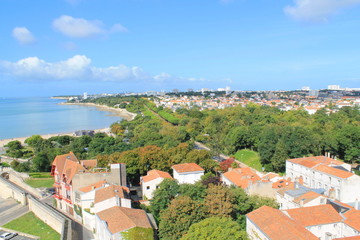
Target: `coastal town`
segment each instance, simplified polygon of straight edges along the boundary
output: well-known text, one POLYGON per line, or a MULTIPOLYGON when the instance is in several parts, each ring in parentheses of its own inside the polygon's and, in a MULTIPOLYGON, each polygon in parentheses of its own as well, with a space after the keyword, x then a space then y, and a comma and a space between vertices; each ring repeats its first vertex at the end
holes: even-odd
MULTIPOLYGON (((152 96, 153 103, 148 96, 109 96, 84 99, 78 103, 69 98, 70 104, 81 104, 85 107, 94 106, 102 107, 98 101, 109 103, 102 108, 119 109, 121 113, 133 114, 131 118, 114 124, 105 131, 80 130, 70 134, 59 134, 46 137, 36 135, 23 139, 7 141, 2 153, 0 172, 0 185, 3 190, 0 196, 0 206, 4 206, 15 200, 22 209, 20 215, 13 215, 13 211, 4 212, 1 216, 5 220, 3 231, 13 235, 11 239, 38 239, 33 235, 23 233, 19 228, 15 231, 7 228, 23 214, 31 213, 55 231, 63 239, 130 239, 192 239, 196 227, 204 221, 226 221, 237 227, 236 234, 224 230, 222 234, 232 236, 236 239, 270 239, 274 240, 299 239, 360 239, 360 228, 357 223, 360 218, 360 173, 357 147, 352 148, 355 153, 325 152, 318 156, 316 148, 305 154, 309 147, 301 149, 301 145, 309 144, 307 138, 295 139, 298 143, 284 153, 279 144, 289 144, 291 140, 276 143, 273 157, 264 158, 265 148, 260 146, 264 140, 261 134, 257 144, 228 150, 229 144, 235 146, 242 140, 247 145, 250 138, 236 135, 235 142, 222 146, 210 126, 218 130, 219 125, 211 125, 212 114, 204 119, 204 114, 220 111, 251 112, 255 106, 258 122, 263 120, 258 114, 269 109, 277 116, 282 116, 282 111, 292 115, 305 110, 294 99, 301 102, 300 93, 288 95, 289 99, 272 92, 274 99, 254 101, 263 93, 252 93, 247 101, 233 94, 227 96, 214 92, 219 96, 152 96), (206 125, 193 136, 195 142, 184 135, 180 142, 182 123, 185 118, 183 111, 194 118, 185 122, 190 124, 200 117, 206 125), (36 171, 51 171, 45 175, 52 185, 45 188, 30 184, 31 181, 42 181, 36 171), (270 101, 292 103, 295 107, 284 111, 270 101), (166 141, 156 143, 151 138, 159 132, 166 141), (232 101, 230 106, 220 107, 222 101, 232 101), (140 131, 135 130, 143 125, 150 129, 140 131), (68 148, 70 152, 55 155, 51 152, 65 152, 68 148), (188 225, 178 225, 178 221, 185 221, 188 225), (163 126, 158 130, 149 124, 163 126), (339 156, 350 161, 338 160, 339 156), (211 106, 210 102, 219 104, 211 106), (218 153, 215 148, 222 149, 218 153)), ((358 114, 358 99, 355 91, 353 97, 341 95, 337 101, 330 100, 319 109, 328 109, 322 115, 325 119, 354 110, 354 114, 347 118, 352 118, 358 114)), ((318 118, 319 113, 307 112, 302 118, 318 118)), ((326 100, 305 96, 308 102, 326 100)), ((204 233, 211 235, 213 230, 205 228, 204 233)), ((344 147, 349 150, 358 140, 344 147)), ((184 124, 189 134, 195 131, 184 124)), ((249 128, 257 122, 250 122, 249 128)), ((240 133, 236 127, 236 134, 240 133)))
POLYGON ((294 0, 272 1, 230 0, 193 1, 145 0, 97 1, 77 0, 39 1, 10 0, 1 2, 0 15, 1 54, 0 59, 0 240, 360 240, 360 0, 294 0))
POLYGON ((187 89, 187 91, 179 91, 177 88, 170 92, 163 92, 149 91, 140 93, 98 94, 91 95, 85 92, 82 96, 62 97, 77 103, 96 98, 116 96, 145 96, 153 98, 156 105, 168 108, 174 111, 181 108, 191 109, 192 108, 197 108, 201 110, 210 109, 222 109, 239 105, 245 106, 251 102, 258 105, 275 107, 283 111, 302 109, 306 111, 310 114, 314 114, 319 109, 325 108, 329 111, 337 111, 337 109, 347 106, 360 106, 360 88, 342 88, 338 85, 329 85, 326 89, 314 90, 309 87, 304 87, 300 90, 290 91, 239 91, 233 90, 229 87, 221 88, 214 90, 207 88, 203 88, 199 90, 187 89))

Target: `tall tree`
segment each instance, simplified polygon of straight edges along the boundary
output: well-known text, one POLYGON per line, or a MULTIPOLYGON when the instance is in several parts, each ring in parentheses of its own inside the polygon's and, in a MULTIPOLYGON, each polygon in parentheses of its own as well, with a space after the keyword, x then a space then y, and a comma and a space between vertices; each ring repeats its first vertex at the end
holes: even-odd
POLYGON ((192 200, 189 196, 180 196, 172 200, 168 208, 161 212, 160 218, 159 233, 161 239, 168 240, 175 240, 180 239, 183 235, 187 233, 191 225, 200 221, 205 218, 205 212, 201 203, 197 201, 192 200))
POLYGON ((240 240, 248 240, 247 235, 245 231, 241 229, 240 225, 234 221, 229 218, 221 217, 223 218, 217 217, 211 217, 194 224, 191 226, 187 234, 180 239, 183 240, 195 240, 193 239, 200 240, 221 240, 225 239, 240 240))

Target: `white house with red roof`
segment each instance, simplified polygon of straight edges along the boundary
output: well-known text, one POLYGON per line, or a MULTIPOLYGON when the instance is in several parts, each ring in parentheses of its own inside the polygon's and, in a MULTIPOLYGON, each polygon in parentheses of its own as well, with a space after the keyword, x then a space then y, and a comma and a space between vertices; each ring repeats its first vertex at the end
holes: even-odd
POLYGON ((204 174, 204 169, 195 163, 184 163, 182 164, 173 165, 172 167, 173 171, 173 177, 181 184, 186 183, 193 184, 201 179, 201 178, 204 174))
POLYGON ((116 206, 122 207, 131 208, 131 200, 129 194, 130 191, 129 188, 122 186, 114 185, 110 185, 103 188, 99 189, 95 192, 94 205, 93 212, 96 213, 104 210, 111 207, 116 206))
POLYGON ((173 179, 169 173, 157 170, 152 170, 148 172, 147 171, 147 175, 140 178, 140 183, 141 183, 143 199, 152 199, 153 195, 153 193, 158 187, 161 182, 165 179, 173 179))
POLYGON ((321 188, 325 189, 325 195, 346 203, 351 202, 355 202, 356 199, 360 199, 360 177, 351 172, 351 165, 338 160, 323 156, 318 156, 314 157, 308 157, 292 159, 288 159, 286 162, 286 176, 293 180, 301 177, 303 180, 304 186, 311 188, 321 188))
POLYGON ((221 175, 221 178, 224 183, 229 186, 235 186, 240 187, 244 189, 248 188, 248 186, 256 182, 261 180, 261 178, 250 168, 246 167, 244 168, 238 168, 232 169, 229 171, 221 175))
POLYGON ((246 215, 246 230, 250 239, 285 240, 292 239, 297 240, 308 239, 306 240, 319 239, 327 240, 350 237, 359 236, 360 224, 359 225, 360 215, 360 211, 353 208, 344 207, 333 202, 329 202, 326 204, 317 206, 289 209, 283 211, 266 206, 264 206, 246 215))
POLYGON ((149 217, 144 210, 127 208, 115 206, 97 213, 95 216, 96 229, 95 238, 97 240, 120 240, 124 239, 122 234, 136 227, 140 228, 149 229, 153 228, 152 222, 149 217))
POLYGON ((294 181, 296 182, 291 182, 287 185, 277 190, 276 199, 279 204, 281 210, 304 207, 315 206, 327 203, 326 202, 327 198, 324 194, 324 189, 312 189, 304 186, 298 181, 294 181))

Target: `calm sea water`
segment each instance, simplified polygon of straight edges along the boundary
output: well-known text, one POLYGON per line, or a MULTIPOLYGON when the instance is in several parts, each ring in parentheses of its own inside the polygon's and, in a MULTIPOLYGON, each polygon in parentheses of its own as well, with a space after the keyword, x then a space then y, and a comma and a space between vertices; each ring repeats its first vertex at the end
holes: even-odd
POLYGON ((70 105, 58 105, 58 103, 65 101, 63 100, 44 98, 15 98, 1 99, 0 97, 0 139, 4 139, 29 136, 36 134, 44 134, 70 132, 78 130, 83 130, 98 129, 108 127, 114 122, 121 120, 121 118, 117 116, 108 116, 112 113, 103 111, 99 111, 94 107, 70 105))

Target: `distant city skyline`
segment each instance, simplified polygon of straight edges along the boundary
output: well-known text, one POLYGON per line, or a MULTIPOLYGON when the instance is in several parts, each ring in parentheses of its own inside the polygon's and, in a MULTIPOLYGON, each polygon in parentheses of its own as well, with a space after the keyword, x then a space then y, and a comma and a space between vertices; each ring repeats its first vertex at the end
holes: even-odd
POLYGON ((360 48, 358 42, 360 42, 360 1, 332 0, 287 0, 283 1, 211 0, 204 2, 188 0, 179 1, 159 0, 110 0, 106 1, 94 0, 59 0, 51 1, 41 0, 34 2, 17 0, 3 1, 0 11, 0 20, 2 24, 0 31, 1 52, 0 61, 0 73, 1 97, 71 95, 86 92, 90 94, 106 92, 111 93, 123 92, 170 91, 175 88, 182 90, 208 88, 213 89, 229 87, 234 90, 296 90, 308 85, 312 89, 324 89, 329 85, 339 85, 343 87, 356 88, 360 87, 360 48))

